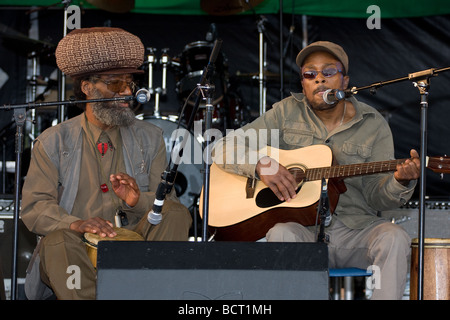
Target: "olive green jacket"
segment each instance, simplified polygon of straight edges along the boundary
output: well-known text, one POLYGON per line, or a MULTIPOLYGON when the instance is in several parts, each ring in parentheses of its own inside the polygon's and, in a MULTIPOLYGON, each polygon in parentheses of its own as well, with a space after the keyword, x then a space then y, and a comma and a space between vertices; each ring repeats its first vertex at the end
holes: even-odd
MULTIPOLYGON (((271 109, 254 121, 237 130, 230 132, 221 140, 215 143, 213 151, 213 160, 223 169, 229 172, 250 177, 256 177, 255 169, 257 161, 265 155, 258 152, 265 144, 281 149, 290 150, 320 144, 328 145, 331 149, 334 159, 340 165, 391 160, 394 160, 394 149, 392 133, 387 122, 376 109, 351 97, 350 101, 355 105, 356 113, 353 119, 330 132, 307 104, 303 94, 293 93, 292 95, 273 105, 271 109), (259 144, 252 143, 256 136, 259 144), (233 157, 227 158, 232 150, 233 157)), ((340 195, 334 216, 350 228, 358 229, 363 228, 379 218, 379 211, 397 208, 407 202, 413 194, 417 181, 411 181, 408 186, 401 185, 394 177, 392 172, 368 175, 356 176, 343 179, 348 190, 340 195)))

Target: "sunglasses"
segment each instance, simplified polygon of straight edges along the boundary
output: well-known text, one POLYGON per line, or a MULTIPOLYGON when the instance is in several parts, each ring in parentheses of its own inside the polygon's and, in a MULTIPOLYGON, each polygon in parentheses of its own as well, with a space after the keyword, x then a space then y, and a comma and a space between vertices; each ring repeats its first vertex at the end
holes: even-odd
POLYGON ((322 73, 324 77, 328 78, 333 76, 337 74, 338 73, 342 73, 342 70, 340 70, 336 68, 327 68, 320 71, 312 70, 303 72, 302 75, 304 79, 312 80, 316 78, 319 73, 322 73))
POLYGON ((134 81, 128 81, 119 79, 111 80, 104 80, 100 78, 96 78, 96 80, 98 80, 106 84, 108 90, 115 93, 119 93, 122 92, 128 87, 130 88, 132 92, 135 92, 137 85, 134 81))

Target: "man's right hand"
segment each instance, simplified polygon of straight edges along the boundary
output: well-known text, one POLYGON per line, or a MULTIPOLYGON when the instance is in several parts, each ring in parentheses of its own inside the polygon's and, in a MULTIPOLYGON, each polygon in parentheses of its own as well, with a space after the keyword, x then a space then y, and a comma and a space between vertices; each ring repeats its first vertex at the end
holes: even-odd
POLYGON ((273 159, 269 157, 264 157, 258 161, 256 168, 256 172, 257 172, 262 182, 268 186, 274 193, 278 197, 280 201, 286 201, 288 202, 296 197, 297 182, 295 180, 293 176, 285 167, 278 163, 273 159), (278 167, 277 171, 272 173, 273 170, 268 170, 269 167, 274 168, 278 167), (264 172, 269 173, 271 174, 264 174, 264 172))
POLYGON ((97 234, 102 237, 113 237, 117 235, 117 234, 114 230, 113 224, 109 221, 103 219, 99 217, 93 217, 95 218, 90 218, 86 220, 79 220, 74 222, 70 224, 70 229, 79 232, 83 234, 87 232, 89 233, 93 233, 97 234))

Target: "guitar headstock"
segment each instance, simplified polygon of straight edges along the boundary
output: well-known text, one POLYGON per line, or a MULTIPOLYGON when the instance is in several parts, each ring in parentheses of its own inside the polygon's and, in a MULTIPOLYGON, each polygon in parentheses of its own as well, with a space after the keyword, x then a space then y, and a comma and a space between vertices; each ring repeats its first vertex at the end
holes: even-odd
POLYGON ((427 157, 427 168, 431 169, 433 172, 440 173, 450 173, 450 157, 446 156, 440 156, 438 157, 427 157))

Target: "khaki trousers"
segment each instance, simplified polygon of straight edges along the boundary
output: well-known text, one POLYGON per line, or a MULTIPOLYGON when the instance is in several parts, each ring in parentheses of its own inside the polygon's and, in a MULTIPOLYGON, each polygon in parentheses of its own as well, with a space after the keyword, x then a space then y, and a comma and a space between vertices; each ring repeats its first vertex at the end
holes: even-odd
MULTIPOLYGON (((41 240, 41 248, 39 252, 40 258, 40 272, 42 281, 52 289, 58 299, 63 300, 93 300, 96 296, 96 271, 91 262, 87 254, 86 244, 82 240, 83 234, 67 229, 61 229, 50 233, 41 240), (70 284, 70 277, 73 273, 68 271, 69 266, 75 266, 79 267, 80 273, 80 285, 79 289, 70 284)), ((192 220, 190 213, 185 207, 177 203, 170 201, 166 201, 162 212, 163 218, 161 223, 155 226, 148 223, 146 214, 141 220, 134 231, 141 235, 148 241, 187 241, 192 220)))
MULTIPOLYGON (((409 262, 411 240, 408 234, 399 226, 387 221, 378 221, 363 229, 358 230, 350 229, 334 218, 331 225, 324 230, 329 239, 328 247, 329 251, 329 268, 338 268, 355 267, 365 269, 369 266, 373 265, 378 267, 380 271, 380 282, 379 289, 373 289, 372 300, 395 300, 402 299, 405 288, 409 262)), ((305 227, 297 223, 279 223, 269 230, 266 236, 266 241, 291 242, 317 242, 315 227, 305 227)))

